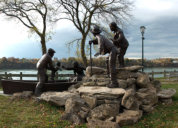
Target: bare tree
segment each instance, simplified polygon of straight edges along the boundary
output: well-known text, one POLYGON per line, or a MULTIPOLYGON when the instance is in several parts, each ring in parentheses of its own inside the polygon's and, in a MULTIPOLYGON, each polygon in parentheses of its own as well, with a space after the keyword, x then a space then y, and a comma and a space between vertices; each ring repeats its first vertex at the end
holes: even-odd
POLYGON ((87 59, 85 53, 85 43, 90 30, 92 24, 98 24, 101 26, 102 26, 109 22, 114 21, 118 23, 122 23, 122 22, 127 20, 130 16, 130 11, 133 3, 128 0, 57 0, 55 1, 59 4, 58 5, 62 6, 61 13, 65 13, 64 17, 60 17, 59 19, 66 19, 72 22, 77 29, 78 29, 81 34, 80 45, 81 56, 85 65, 87 65, 87 59))
POLYGON ((49 3, 49 0, 1 0, 0 3, 0 14, 3 14, 8 17, 12 19, 17 19, 17 21, 19 21, 25 26, 32 32, 36 33, 40 38, 42 50, 42 54, 45 54, 46 52, 46 42, 48 37, 47 36, 47 26, 53 25, 50 23, 52 16, 55 16, 55 12, 54 5, 51 3, 49 3))

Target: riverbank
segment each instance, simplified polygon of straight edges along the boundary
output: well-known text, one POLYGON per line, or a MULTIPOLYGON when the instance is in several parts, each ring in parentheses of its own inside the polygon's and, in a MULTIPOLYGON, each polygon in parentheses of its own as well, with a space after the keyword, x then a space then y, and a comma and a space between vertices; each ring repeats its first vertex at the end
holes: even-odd
MULTIPOLYGON (((31 59, 24 58, 20 59, 21 58, 8 57, 10 58, 2 57, 4 58, 0 58, 0 69, 6 69, 10 68, 11 69, 31 69, 36 69, 36 63, 38 62, 39 58, 35 58, 31 59)), ((159 58, 155 59, 144 59, 144 66, 147 67, 178 67, 178 58, 159 58)), ((81 58, 71 57, 67 58, 61 58, 63 59, 54 58, 54 61, 52 62, 57 63, 59 61, 63 64, 61 65, 69 66, 73 65, 73 62, 76 61, 80 64, 84 63, 83 62, 81 58)), ((93 66, 102 67, 106 67, 106 56, 101 56, 103 57, 93 57, 93 66)), ((142 59, 139 59, 125 58, 125 65, 129 66, 136 65, 141 65, 142 63, 142 59)))
MULTIPOLYGON (((34 70, 30 69, 22 69, 24 70, 20 69, 0 69, 0 74, 6 74, 4 73, 10 74, 8 73, 15 74, 21 74, 19 73, 26 74, 37 74, 37 70, 35 68, 34 70)), ((144 72, 149 73, 156 72, 167 72, 178 71, 178 66, 177 68, 175 67, 171 67, 167 68, 159 67, 156 68, 156 67, 152 68, 144 68, 144 72)), ((71 70, 61 70, 63 71, 58 71, 58 74, 73 74, 73 71, 71 70)), ((157 78, 164 77, 164 74, 163 73, 161 74, 155 74, 154 77, 157 78)), ((22 80, 37 80, 37 78, 33 79, 35 78, 26 77, 22 80)), ((14 80, 18 80, 21 78, 17 77, 13 77, 14 80)), ((48 71, 48 74, 50 74, 50 71, 48 71)))

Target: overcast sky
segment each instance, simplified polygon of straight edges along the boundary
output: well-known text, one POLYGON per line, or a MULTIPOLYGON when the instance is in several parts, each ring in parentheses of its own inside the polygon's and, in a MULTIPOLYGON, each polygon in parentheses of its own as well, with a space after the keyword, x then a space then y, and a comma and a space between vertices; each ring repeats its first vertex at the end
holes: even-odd
MULTIPOLYGON (((140 26, 146 26, 144 45, 144 54, 145 58, 150 59, 168 57, 178 57, 178 8, 178 0, 135 0, 135 6, 132 12, 133 18, 129 22, 123 29, 124 33, 129 42, 129 47, 125 57, 132 58, 141 58, 141 39, 140 26)), ((0 57, 7 57, 30 58, 41 58, 41 47, 39 41, 36 37, 31 37, 27 32, 27 28, 23 27, 21 24, 17 24, 11 20, 12 21, 8 21, 0 17, 0 57)), ((61 23, 56 28, 55 32, 52 37, 52 40, 47 43, 47 48, 52 48, 56 50, 55 57, 60 58, 68 57, 70 56, 74 56, 73 52, 68 53, 68 48, 66 47, 66 43, 80 36, 80 34, 75 30, 73 26, 65 21, 61 23)))

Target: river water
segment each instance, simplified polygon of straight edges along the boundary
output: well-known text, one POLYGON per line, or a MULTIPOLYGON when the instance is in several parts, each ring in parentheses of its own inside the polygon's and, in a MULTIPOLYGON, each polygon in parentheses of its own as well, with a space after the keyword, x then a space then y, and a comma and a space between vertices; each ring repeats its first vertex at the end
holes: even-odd
MULTIPOLYGON (((0 74, 5 74, 6 71, 8 75, 9 73, 13 74, 20 74, 21 71, 23 75, 24 74, 37 74, 37 70, 33 69, 2 69, 4 70, 0 70, 0 74)), ((63 71, 58 71, 59 74, 73 74, 73 71, 69 70, 61 70, 63 71)), ((33 77, 23 77, 23 80, 37 80, 37 78, 33 77)), ((21 78, 17 77, 13 77, 14 80, 18 80, 21 78)), ((50 71, 48 71, 48 74, 50 74, 50 71)))
MULTIPOLYGON (((20 74, 21 71, 23 75, 24 74, 37 74, 37 70, 31 69, 2 69, 4 70, 0 70, 0 74, 4 74, 6 71, 9 75, 9 73, 14 74, 20 74)), ((174 68, 176 67, 162 68, 163 67, 159 68, 146 68, 145 67, 144 72, 150 73, 149 72, 155 71, 153 72, 164 72, 164 70, 167 71, 174 71, 174 70, 178 71, 178 67, 174 68)), ((73 71, 66 70, 62 70, 62 71, 57 72, 60 74, 73 74, 73 71)), ((23 77, 23 80, 36 80, 36 78, 23 77)), ((163 77, 163 75, 155 75, 155 77, 163 77)), ((13 77, 13 79, 18 80, 19 78, 20 77, 15 78, 17 77, 13 77)))

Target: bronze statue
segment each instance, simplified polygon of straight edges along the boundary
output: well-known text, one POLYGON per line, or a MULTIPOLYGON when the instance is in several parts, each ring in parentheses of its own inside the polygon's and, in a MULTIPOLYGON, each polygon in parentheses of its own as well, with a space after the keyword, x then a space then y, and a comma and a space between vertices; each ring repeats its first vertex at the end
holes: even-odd
POLYGON ((58 61, 56 65, 55 70, 52 70, 51 72, 51 76, 50 80, 53 81, 54 81, 55 74, 58 70, 62 71, 61 66, 61 62, 58 61))
POLYGON ((73 67, 63 67, 65 66, 61 67, 67 70, 73 70, 74 74, 74 76, 78 77, 77 78, 76 77, 77 81, 81 81, 84 76, 85 76, 84 71, 85 70, 87 69, 85 68, 80 65, 79 64, 76 60, 73 64, 73 67))
POLYGON ((114 32, 115 36, 114 34, 114 39, 112 39, 113 43, 118 49, 120 52, 119 57, 118 55, 119 65, 120 68, 125 66, 124 63, 124 56, 129 45, 128 41, 127 40, 124 35, 123 31, 119 28, 115 22, 111 22, 109 26, 110 26, 110 30, 114 32))
MULTIPOLYGON (((91 43, 96 44, 98 44, 99 48, 99 52, 100 55, 104 55, 108 53, 110 54, 109 57, 109 67, 111 79, 111 84, 106 87, 112 88, 117 87, 118 87, 118 84, 116 76, 117 75, 116 72, 116 58, 119 53, 119 52, 112 42, 110 41, 104 36, 100 34, 101 32, 100 28, 98 26, 94 26, 94 27, 91 31, 96 38, 97 39, 89 41, 90 45, 91 43)), ((96 54, 94 55, 96 56, 98 53, 96 54)))
POLYGON ((54 71, 56 70, 53 65, 52 62, 52 58, 54 55, 55 51, 53 49, 49 48, 47 53, 43 55, 39 61, 38 61, 36 66, 38 71, 39 79, 39 81, 36 86, 35 93, 36 96, 40 96, 42 92, 42 89, 44 85, 44 83, 48 81, 47 79, 48 79, 47 75, 46 73, 47 69, 54 71))

